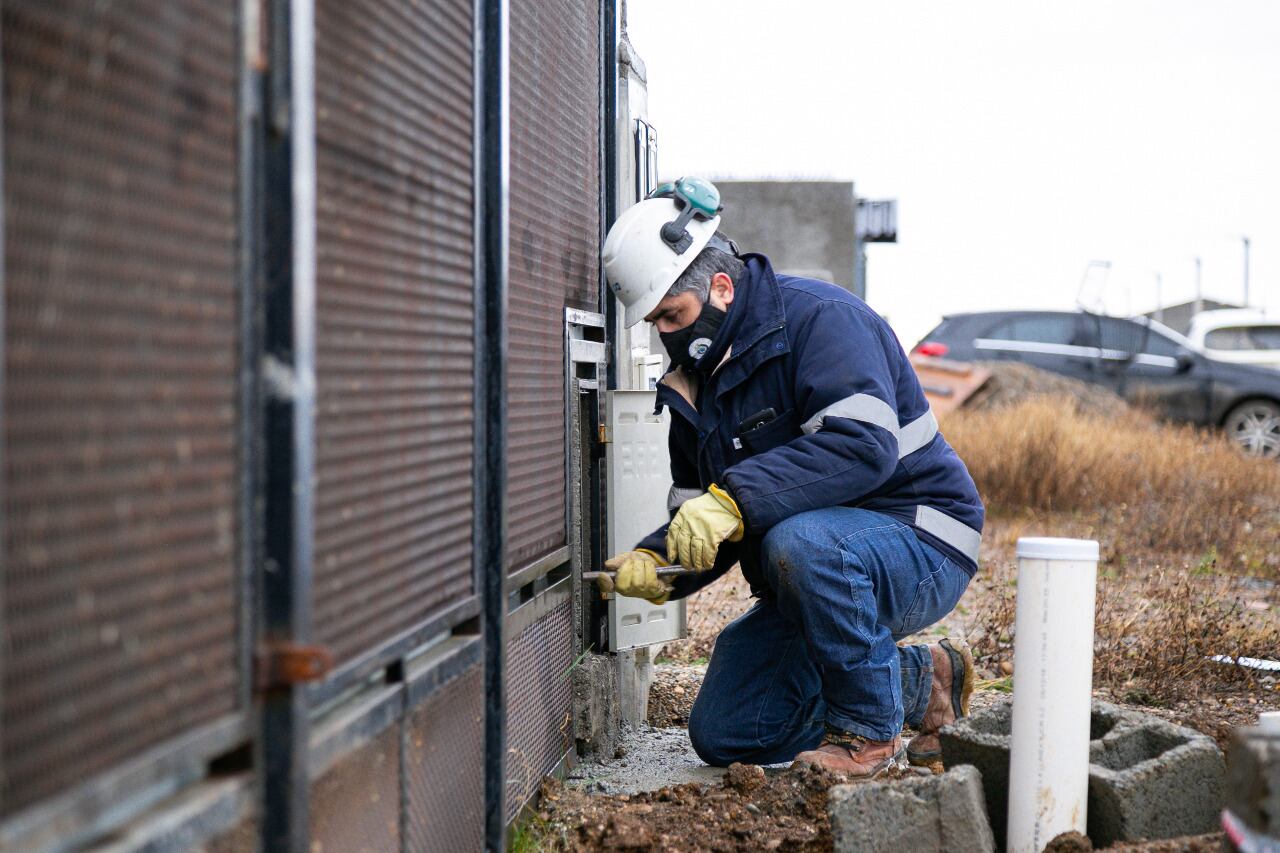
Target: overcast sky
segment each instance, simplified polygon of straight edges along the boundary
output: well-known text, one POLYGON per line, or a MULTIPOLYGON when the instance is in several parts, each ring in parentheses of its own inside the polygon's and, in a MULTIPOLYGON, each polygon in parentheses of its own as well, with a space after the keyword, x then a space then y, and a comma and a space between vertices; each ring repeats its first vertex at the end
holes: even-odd
POLYGON ((650 119, 658 131, 663 176, 852 178, 861 196, 899 199, 899 244, 869 247, 868 297, 909 347, 946 312, 1003 308, 1074 306, 1089 260, 1110 260, 1110 274, 1092 273, 1087 287, 1113 314, 1154 308, 1156 271, 1162 271, 1166 304, 1194 297, 1194 256, 1202 256, 1204 296, 1236 301, 1242 297, 1242 233, 1252 238, 1251 300, 1280 314, 1280 0, 969 0, 962 2, 699 0, 629 0, 629 35, 649 69, 650 119))

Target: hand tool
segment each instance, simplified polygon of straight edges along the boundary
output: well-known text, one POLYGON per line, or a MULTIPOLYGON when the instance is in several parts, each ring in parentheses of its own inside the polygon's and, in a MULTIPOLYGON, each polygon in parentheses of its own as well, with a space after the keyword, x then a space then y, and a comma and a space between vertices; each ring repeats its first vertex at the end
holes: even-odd
MULTIPOLYGON (((660 578, 671 578, 695 573, 694 570, 686 568, 682 566, 675 565, 656 568, 657 574, 660 578)), ((583 581, 594 581, 603 576, 607 576, 611 578, 616 577, 616 573, 612 571, 589 571, 583 573, 582 577, 583 581)))

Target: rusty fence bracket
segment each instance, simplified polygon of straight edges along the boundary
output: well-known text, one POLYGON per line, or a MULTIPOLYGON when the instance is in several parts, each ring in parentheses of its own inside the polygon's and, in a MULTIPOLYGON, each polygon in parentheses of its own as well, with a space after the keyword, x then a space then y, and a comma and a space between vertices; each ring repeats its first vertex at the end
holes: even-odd
POLYGON ((326 647, 318 645, 279 642, 260 647, 255 656, 254 668, 255 684, 258 692, 310 682, 323 680, 334 667, 334 657, 326 647))

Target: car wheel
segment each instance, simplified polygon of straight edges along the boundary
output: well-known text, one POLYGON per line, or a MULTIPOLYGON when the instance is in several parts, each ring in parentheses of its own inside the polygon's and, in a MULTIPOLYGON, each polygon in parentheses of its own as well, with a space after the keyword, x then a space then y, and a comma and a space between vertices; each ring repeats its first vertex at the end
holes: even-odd
POLYGON ((1230 411, 1224 422, 1224 428, 1228 436, 1237 443, 1250 455, 1272 458, 1280 457, 1280 405, 1266 400, 1247 401, 1230 411))

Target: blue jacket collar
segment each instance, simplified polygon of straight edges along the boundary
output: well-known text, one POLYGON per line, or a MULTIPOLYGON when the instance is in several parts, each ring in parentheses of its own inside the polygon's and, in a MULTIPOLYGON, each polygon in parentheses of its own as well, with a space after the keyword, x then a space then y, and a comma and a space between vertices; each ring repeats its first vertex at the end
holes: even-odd
POLYGON ((738 308, 738 317, 730 344, 732 348, 728 361, 720 368, 717 386, 717 396, 736 386, 765 361, 789 352, 789 343, 784 332, 785 318, 781 290, 767 256, 752 253, 743 256, 747 266, 735 287, 735 298, 733 307, 738 308))
POLYGON ((734 313, 739 315, 732 332, 731 342, 733 349, 732 358, 738 358, 752 347, 764 336, 781 328, 785 322, 781 292, 769 259, 763 255, 752 253, 743 256, 746 266, 735 289, 734 313))
MULTIPOLYGON (((719 365, 726 347, 732 347, 728 359, 719 366, 716 393, 717 397, 743 381, 763 362, 786 353, 791 348, 784 332, 785 320, 781 291, 769 259, 761 254, 750 253, 743 256, 746 266, 735 287, 735 298, 716 343, 704 358, 711 359, 719 365)), ((666 405, 680 411, 693 422, 697 422, 696 411, 690 401, 671 387, 670 369, 658 386, 657 411, 666 405)))

